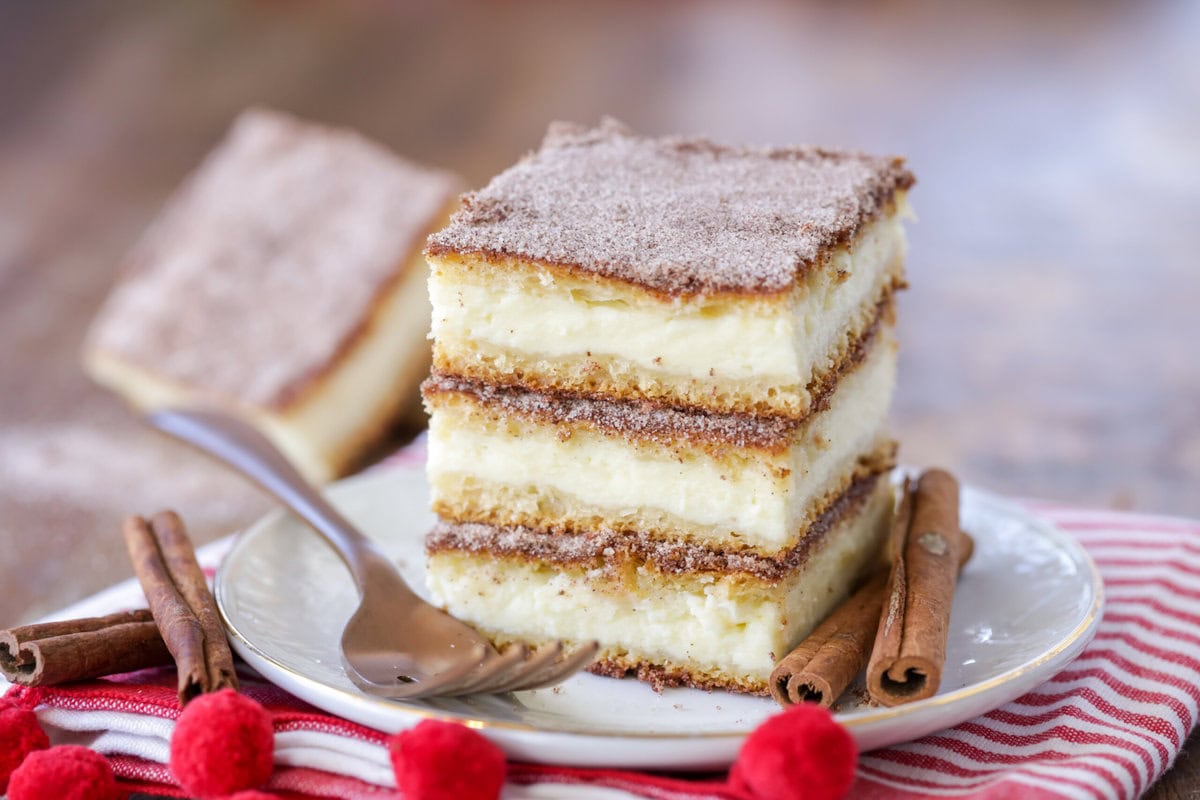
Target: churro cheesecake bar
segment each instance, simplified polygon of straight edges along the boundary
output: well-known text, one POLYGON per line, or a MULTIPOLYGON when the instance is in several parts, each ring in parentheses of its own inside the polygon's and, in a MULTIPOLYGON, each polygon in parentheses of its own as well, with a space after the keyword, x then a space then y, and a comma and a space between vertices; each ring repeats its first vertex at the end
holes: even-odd
POLYGON ((435 370, 422 389, 430 415, 429 476, 439 524, 428 540, 430 585, 451 610, 501 640, 598 639, 604 647, 598 671, 673 683, 763 692, 773 663, 826 615, 877 557, 892 505, 886 473, 895 453, 883 426, 895 379, 894 292, 903 285, 905 193, 913 181, 900 160, 812 148, 732 148, 697 139, 640 137, 608 120, 595 129, 553 125, 540 149, 471 195, 429 246, 435 370))
POLYGON ((886 314, 894 290, 903 283, 905 197, 913 179, 900 160, 812 148, 732 148, 697 139, 636 137, 610 120, 592 131, 562 124, 553 125, 541 149, 469 196, 449 226, 432 237, 427 252, 436 278, 431 282, 435 369, 484 381, 618 398, 644 398, 676 406, 797 418, 807 413, 862 337, 886 314))
POLYGON ((179 189, 127 257, 122 274, 94 322, 85 346, 84 364, 91 376, 143 411, 169 405, 216 405, 239 414, 260 426, 313 481, 324 482, 345 473, 417 397, 417 387, 429 368, 427 268, 420 252, 429 233, 445 223, 462 185, 456 174, 418 166, 353 132, 309 123, 269 110, 250 110, 239 116, 223 141, 179 189))

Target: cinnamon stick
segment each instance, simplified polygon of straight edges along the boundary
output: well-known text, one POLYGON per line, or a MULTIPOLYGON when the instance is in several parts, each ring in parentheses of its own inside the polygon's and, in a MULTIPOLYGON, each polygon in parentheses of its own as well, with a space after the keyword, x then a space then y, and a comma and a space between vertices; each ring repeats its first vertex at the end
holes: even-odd
POLYGON ((237 688, 237 679, 231 650, 216 605, 181 518, 172 510, 157 513, 151 520, 151 528, 158 537, 167 568, 184 599, 196 615, 203 633, 206 671, 209 677, 209 688, 205 691, 214 691, 221 688, 237 688))
POLYGON ((171 657, 148 609, 90 618, 35 624, 0 631, 0 671, 9 682, 28 686, 50 685, 133 671, 171 663, 171 657))
MULTIPOLYGON (((813 702, 829 709, 866 665, 880 620, 881 611, 888 587, 889 569, 880 569, 805 639, 777 664, 770 677, 769 686, 772 696, 783 707, 803 702, 813 702)), ((911 507, 911 501, 906 480, 897 513, 892 524, 892 539, 907 529, 911 507)))
POLYGON ((782 660, 777 664, 770 677, 769 688, 774 699, 783 707, 809 701, 829 709, 846 689, 865 664, 878 622, 887 586, 888 571, 880 570, 782 660))
POLYGON ((926 698, 935 694, 940 684, 944 663, 950 611, 959 571, 973 551, 973 541, 958 526, 959 487, 954 477, 943 470, 929 470, 920 477, 913 501, 912 519, 902 543, 898 537, 894 544, 894 559, 874 646, 867 668, 867 689, 872 699, 884 705, 891 706, 926 698))
POLYGON ((158 629, 177 665, 179 701, 182 706, 199 694, 226 687, 237 688, 231 653, 212 598, 180 519, 172 511, 156 515, 150 523, 140 516, 128 517, 123 527, 124 538, 136 574, 145 594, 158 629))

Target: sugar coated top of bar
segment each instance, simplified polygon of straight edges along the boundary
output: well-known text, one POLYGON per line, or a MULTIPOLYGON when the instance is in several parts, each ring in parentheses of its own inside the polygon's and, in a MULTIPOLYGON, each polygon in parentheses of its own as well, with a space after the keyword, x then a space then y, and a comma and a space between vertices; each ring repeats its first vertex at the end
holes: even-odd
POLYGON ((447 227, 429 238, 429 254, 475 253, 491 260, 510 258, 547 263, 637 285, 672 296, 718 293, 773 293, 785 290, 830 249, 845 242, 915 181, 902 159, 811 147, 765 148, 724 146, 699 138, 643 138, 608 118, 594 129, 561 122, 552 124, 540 148, 475 192, 469 193, 447 227))
POLYGON ((146 368, 171 381, 258 406, 283 407, 334 362, 363 331, 377 298, 397 281, 463 186, 456 174, 417 166, 351 131, 310 124, 276 112, 255 109, 240 114, 223 141, 177 191, 128 256, 121 277, 92 329, 89 345, 146 368))

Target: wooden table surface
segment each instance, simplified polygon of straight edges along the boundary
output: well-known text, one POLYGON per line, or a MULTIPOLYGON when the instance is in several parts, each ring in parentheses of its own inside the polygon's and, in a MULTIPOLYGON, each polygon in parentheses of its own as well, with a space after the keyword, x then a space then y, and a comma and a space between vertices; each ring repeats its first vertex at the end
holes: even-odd
MULTIPOLYGON (((972 483, 1004 492, 1086 505, 1200 516, 1200 267, 1200 4, 1184 2, 940 3, 763 4, 717 3, 316 3, 119 1, 0 4, 0 553, 0 623, 9 624, 49 611, 129 574, 117 532, 122 515, 175 506, 204 541, 239 527, 267 507, 265 499, 200 458, 139 428, 120 404, 88 383, 77 366, 81 338, 124 253, 169 193, 246 105, 263 104, 355 128, 418 160, 454 167, 478 184, 535 145, 552 118, 592 121, 610 113, 647 132, 699 132, 729 141, 827 143, 906 154, 920 180, 912 198, 921 220, 911 228, 910 289, 901 303, 902 373, 893 418, 904 461, 948 466, 972 483)), ((1194 740, 1154 797, 1199 797, 1194 740)))

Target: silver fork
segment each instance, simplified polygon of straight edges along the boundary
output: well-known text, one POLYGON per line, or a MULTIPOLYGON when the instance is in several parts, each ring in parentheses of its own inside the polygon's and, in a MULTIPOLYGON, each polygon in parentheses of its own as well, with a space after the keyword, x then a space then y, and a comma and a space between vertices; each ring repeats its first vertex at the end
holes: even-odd
POLYGON ((360 603, 344 629, 341 645, 348 677, 364 691, 393 698, 411 698, 496 693, 553 686, 592 662, 599 646, 591 641, 568 654, 562 642, 556 641, 532 652, 523 644, 510 645, 501 653, 472 628, 417 597, 385 554, 338 513, 257 429, 229 415, 209 410, 169 409, 147 415, 148 424, 209 454, 257 483, 320 533, 345 562, 360 592, 360 603))

